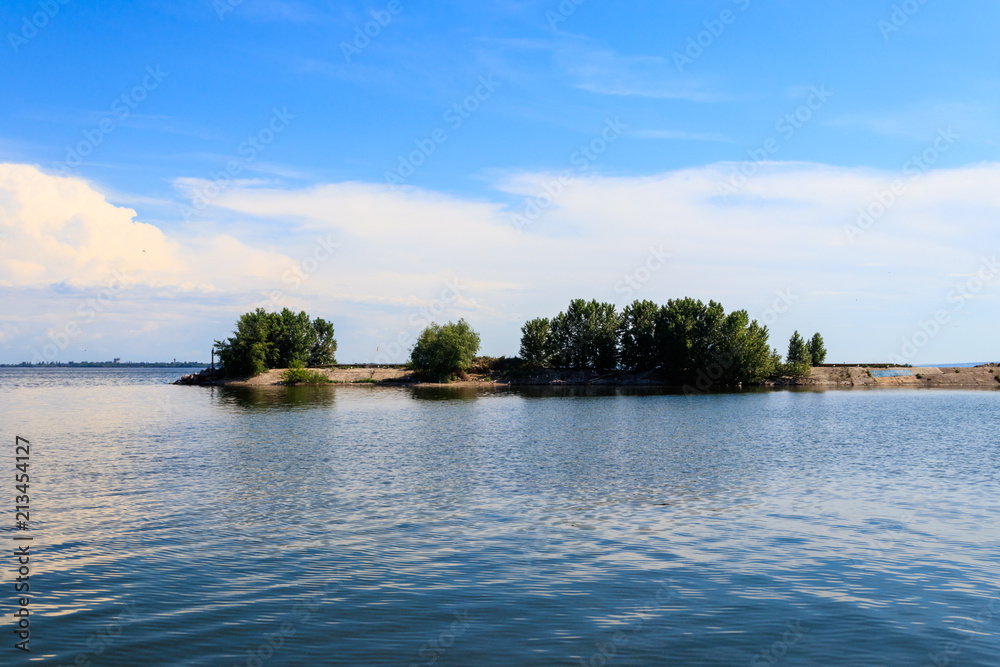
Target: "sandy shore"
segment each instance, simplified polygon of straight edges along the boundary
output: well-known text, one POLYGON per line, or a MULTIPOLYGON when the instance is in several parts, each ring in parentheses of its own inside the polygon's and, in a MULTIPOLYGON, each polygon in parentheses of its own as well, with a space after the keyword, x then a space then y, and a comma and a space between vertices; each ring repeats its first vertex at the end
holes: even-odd
POLYGON ((918 367, 903 369, 885 369, 904 374, 897 377, 879 377, 879 369, 861 367, 813 368, 811 377, 794 383, 801 386, 858 387, 989 387, 1000 388, 1000 382, 997 378, 1000 367, 993 365, 971 368, 944 368, 918 367))
MULTIPOLYGON (((859 366, 813 368, 810 377, 799 379, 780 379, 768 382, 765 386, 780 386, 844 388, 854 387, 875 388, 902 387, 959 388, 963 387, 1000 388, 1000 366, 991 365, 972 368, 932 368, 882 369, 859 366)), ((468 381, 454 382, 445 386, 481 386, 504 385, 547 386, 670 386, 657 378, 656 373, 601 373, 585 370, 540 369, 510 380, 506 379, 471 375, 468 381)), ((320 368, 315 370, 337 385, 390 384, 398 383, 416 386, 441 386, 430 383, 418 383, 412 371, 400 368, 320 368)), ((273 369, 265 373, 245 380, 233 380, 185 381, 194 376, 186 376, 179 384, 222 384, 228 386, 282 386, 285 369, 273 369)))

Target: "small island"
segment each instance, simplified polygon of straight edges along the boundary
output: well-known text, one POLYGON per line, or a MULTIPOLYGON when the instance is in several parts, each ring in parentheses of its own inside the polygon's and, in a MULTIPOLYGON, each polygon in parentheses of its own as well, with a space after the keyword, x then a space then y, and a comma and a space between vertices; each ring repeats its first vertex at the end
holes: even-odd
POLYGON ((214 343, 219 365, 179 379, 176 384, 254 386, 285 385, 405 385, 430 384, 497 385, 590 385, 674 387, 688 393, 749 387, 1000 387, 1000 365, 989 364, 972 368, 916 368, 886 364, 827 364, 824 339, 818 332, 807 340, 795 331, 783 356, 769 345, 769 332, 743 310, 726 313, 721 304, 686 298, 660 304, 637 300, 619 312, 613 304, 577 299, 553 318, 536 318, 524 323, 519 354, 513 357, 479 357, 480 337, 465 320, 428 326, 418 337, 407 364, 337 364, 333 322, 288 310, 270 313, 260 309, 240 316, 232 337, 214 343))

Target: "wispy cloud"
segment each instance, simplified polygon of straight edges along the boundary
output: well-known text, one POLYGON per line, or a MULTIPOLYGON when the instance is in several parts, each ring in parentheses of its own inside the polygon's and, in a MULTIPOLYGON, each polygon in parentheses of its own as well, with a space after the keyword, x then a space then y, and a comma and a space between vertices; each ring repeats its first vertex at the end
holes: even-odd
POLYGON ((654 56, 625 56, 611 50, 593 50, 582 44, 572 44, 556 51, 556 64, 572 79, 574 87, 594 93, 617 96, 635 96, 659 99, 673 99, 700 102, 715 102, 727 100, 732 98, 714 90, 707 80, 680 75, 670 59, 654 56))
POLYGON ((947 102, 933 102, 916 107, 878 113, 858 113, 841 115, 824 122, 827 126, 860 128, 874 134, 895 137, 900 137, 921 141, 926 140, 929 134, 933 135, 943 124, 963 128, 963 133, 986 139, 990 137, 995 139, 999 137, 995 124, 996 110, 994 106, 980 103, 949 101, 947 102))
POLYGON ((713 142, 734 143, 733 140, 718 133, 704 133, 690 132, 675 130, 650 130, 638 130, 628 133, 631 136, 644 139, 669 140, 684 140, 713 142))

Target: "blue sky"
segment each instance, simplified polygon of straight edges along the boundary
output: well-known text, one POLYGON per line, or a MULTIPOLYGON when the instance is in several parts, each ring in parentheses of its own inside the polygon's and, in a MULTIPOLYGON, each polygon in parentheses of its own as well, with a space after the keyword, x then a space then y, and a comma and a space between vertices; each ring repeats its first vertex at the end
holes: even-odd
POLYGON ((207 358, 207 345, 228 333, 237 314, 266 300, 334 319, 344 361, 401 360, 422 322, 464 317, 483 333, 484 353, 515 355, 521 322, 556 313, 574 296, 626 303, 633 298, 709 297, 769 322, 774 346, 782 348, 793 329, 824 332, 833 361, 878 361, 895 354, 911 364, 995 359, 997 279, 992 274, 998 169, 996 3, 967 1, 794 3, 746 0, 707 2, 311 2, 238 0, 123 3, 37 0, 4 2, 0 113, 0 294, 0 359, 207 358), (116 270, 132 271, 130 283, 91 316, 85 304, 106 289, 116 270), (860 228, 858 208, 879 213, 860 228), (944 311, 939 331, 927 323, 944 311), (286 275, 297 265, 304 281, 286 275), (58 212, 38 203, 60 201, 58 212))

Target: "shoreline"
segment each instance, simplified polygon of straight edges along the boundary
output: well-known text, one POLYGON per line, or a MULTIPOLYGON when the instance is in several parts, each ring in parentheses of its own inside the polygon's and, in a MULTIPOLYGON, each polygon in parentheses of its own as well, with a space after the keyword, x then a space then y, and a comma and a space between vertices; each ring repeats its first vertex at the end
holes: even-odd
MULTIPOLYGON (((637 373, 600 373, 589 370, 557 369, 539 369, 510 377, 482 375, 469 375, 469 379, 446 383, 419 382, 412 371, 399 368, 338 368, 308 369, 324 374, 331 382, 296 386, 353 386, 360 385, 418 387, 580 386, 656 387, 700 391, 727 387, 708 387, 708 377, 692 386, 681 386, 658 379, 656 371, 637 373)), ((897 387, 926 388, 1000 388, 1000 365, 988 364, 983 366, 942 368, 933 367, 891 368, 856 366, 813 367, 809 378, 779 378, 754 386, 762 388, 876 388, 897 387)), ((226 380, 207 369, 198 374, 184 376, 173 384, 241 387, 288 386, 281 380, 286 369, 273 369, 251 378, 226 380)))

